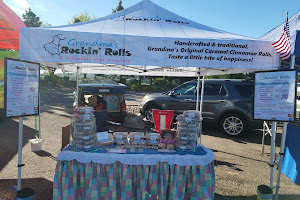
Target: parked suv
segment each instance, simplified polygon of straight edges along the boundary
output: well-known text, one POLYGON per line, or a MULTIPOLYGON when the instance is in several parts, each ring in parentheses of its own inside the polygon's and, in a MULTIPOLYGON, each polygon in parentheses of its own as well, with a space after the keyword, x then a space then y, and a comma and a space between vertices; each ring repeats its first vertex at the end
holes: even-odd
MULTIPOLYGON (((116 83, 90 83, 86 84, 78 84, 79 92, 79 99, 78 103, 80 107, 86 105, 94 107, 95 111, 99 111, 103 110, 107 111, 108 116, 108 120, 111 120, 117 122, 123 122, 125 117, 127 116, 125 98, 124 100, 124 95, 126 91, 127 86, 122 84, 116 83), (94 100, 97 102, 92 102, 94 100)), ((75 102, 76 100, 76 92, 74 92, 75 96, 75 102)), ((74 101, 74 105, 76 104, 74 101)))
MULTIPOLYGON (((234 136, 244 133, 248 126, 259 128, 263 127, 261 121, 253 120, 252 116, 253 100, 253 93, 254 87, 252 81, 232 79, 228 80, 222 79, 207 79, 205 81, 202 113, 204 125, 207 122, 211 122, 219 126, 224 133, 234 136)), ((156 94, 149 94, 144 97, 140 106, 140 111, 148 120, 152 121, 152 109, 170 110, 174 110, 175 115, 181 114, 186 110, 196 110, 197 92, 196 90, 197 86, 197 80, 186 82, 171 90, 164 93, 156 94)))

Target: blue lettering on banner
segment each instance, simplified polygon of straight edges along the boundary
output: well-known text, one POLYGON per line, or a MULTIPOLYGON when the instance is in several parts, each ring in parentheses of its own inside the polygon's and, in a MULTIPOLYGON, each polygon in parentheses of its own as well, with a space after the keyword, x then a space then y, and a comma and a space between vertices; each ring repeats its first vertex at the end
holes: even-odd
POLYGON ((112 42, 100 42, 98 39, 92 42, 81 40, 83 41, 79 41, 75 39, 72 39, 68 41, 68 45, 74 47, 80 46, 80 47, 84 46, 89 47, 105 47, 118 48, 118 44, 113 40, 112 42))

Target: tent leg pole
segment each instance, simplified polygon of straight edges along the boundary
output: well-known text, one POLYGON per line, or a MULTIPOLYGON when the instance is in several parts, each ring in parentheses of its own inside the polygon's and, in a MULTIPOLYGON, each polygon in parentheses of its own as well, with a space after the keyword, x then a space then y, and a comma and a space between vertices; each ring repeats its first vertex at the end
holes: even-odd
POLYGON ((19 120, 19 129, 18 146, 18 174, 17 187, 17 191, 21 190, 21 175, 22 159, 22 148, 23 132, 23 117, 20 117, 19 120))
MULTIPOLYGON (((41 139, 41 119, 40 114, 41 116, 41 110, 40 109, 41 105, 39 103, 39 139, 41 139)), ((40 93, 39 95, 39 100, 40 98, 40 93)))
MULTIPOLYGON (((280 157, 278 167, 278 174, 276 187, 275 200, 278 200, 280 184, 280 180, 282 164, 283 160, 285 144, 287 129, 287 122, 284 122, 283 127, 283 131, 281 141, 280 153, 280 157)), ((294 69, 295 63, 295 55, 292 55, 290 61, 290 69, 294 69)))
POLYGON ((265 132, 265 128, 266 130, 265 125, 265 120, 263 124, 263 128, 262 141, 262 148, 261 153, 264 154, 264 144, 265 132))
POLYGON ((77 65, 76 78, 76 106, 80 105, 79 104, 79 95, 78 97, 79 93, 79 86, 78 88, 79 80, 79 68, 77 65))
POLYGON ((197 96, 196 107, 196 111, 199 111, 199 90, 200 86, 199 88, 200 84, 200 72, 198 72, 198 76, 197 87, 197 96))
POLYGON ((200 111, 199 109, 200 112, 200 116, 202 120, 202 114, 203 102, 204 88, 205 76, 202 77, 201 91, 201 95, 200 106, 200 111))
MULTIPOLYGON (((199 142, 200 146, 202 142, 201 143, 202 128, 203 123, 201 122, 203 121, 202 114, 203 101, 204 89, 205 76, 202 77, 201 92, 201 93, 200 110, 199 108, 200 116, 200 124, 199 139, 200 137, 199 142)), ((199 75, 200 77, 200 74, 199 75)))
POLYGON ((274 189, 273 188, 273 172, 275 161, 275 148, 276 136, 277 122, 273 121, 272 122, 272 127, 271 144, 271 150, 270 167, 271 167, 270 172, 270 188, 274 189))
POLYGON ((292 55, 290 61, 290 69, 294 69, 295 63, 295 55, 292 55))
POLYGON ((280 180, 282 164, 283 160, 285 144, 287 129, 287 124, 289 123, 285 122, 284 121, 283 127, 283 131, 281 141, 280 153, 280 157, 278 167, 278 174, 276 188, 275 196, 275 200, 278 200, 280 184, 280 180))

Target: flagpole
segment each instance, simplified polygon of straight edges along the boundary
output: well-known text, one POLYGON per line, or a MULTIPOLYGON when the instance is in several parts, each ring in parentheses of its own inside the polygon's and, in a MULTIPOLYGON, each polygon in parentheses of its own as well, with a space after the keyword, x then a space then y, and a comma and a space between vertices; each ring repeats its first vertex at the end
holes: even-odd
MULTIPOLYGON (((279 152, 280 157, 278 165, 278 172, 276 188, 275 196, 275 200, 278 200, 280 184, 280 180, 282 164, 284 155, 285 145, 287 129, 287 122, 284 122, 283 126, 283 130, 281 142, 280 153, 279 152)), ((292 55, 290 61, 290 69, 294 69, 295 61, 295 55, 292 55)))
MULTIPOLYGON (((289 40, 290 35, 288 19, 288 9, 286 13, 286 18, 284 27, 283 32, 279 40, 272 44, 276 50, 282 60, 286 60, 290 58, 290 69, 294 69, 295 61, 295 57, 293 54, 291 57, 291 49, 290 38, 289 40)), ((275 196, 275 200, 278 200, 280 184, 280 179, 282 163, 284 155, 285 141, 286 140, 287 126, 288 122, 284 122, 283 127, 283 132, 281 138, 280 154, 279 152, 280 157, 278 165, 278 172, 276 188, 275 196)))

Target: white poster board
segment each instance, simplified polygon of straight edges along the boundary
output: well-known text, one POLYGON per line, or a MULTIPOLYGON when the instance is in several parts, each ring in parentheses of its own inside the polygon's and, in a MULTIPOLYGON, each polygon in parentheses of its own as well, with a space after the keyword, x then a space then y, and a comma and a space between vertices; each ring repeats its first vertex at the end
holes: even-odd
POLYGON ((286 122, 295 121, 296 98, 296 75, 297 75, 295 70, 290 70, 288 71, 259 72, 255 73, 255 77, 254 104, 254 119, 258 119, 275 121, 279 121, 286 122))
POLYGON ((39 115, 39 84, 40 64, 36 63, 9 58, 5 58, 5 117, 15 117, 35 115, 39 115))

